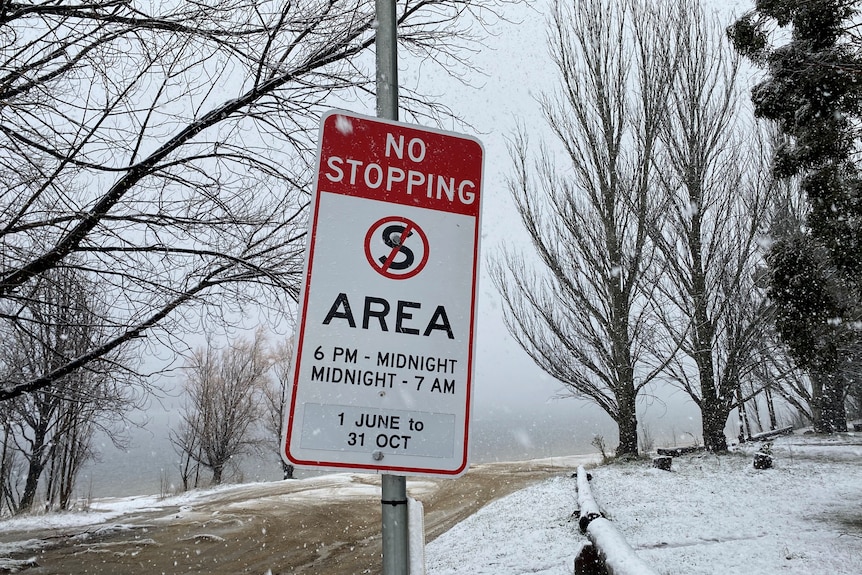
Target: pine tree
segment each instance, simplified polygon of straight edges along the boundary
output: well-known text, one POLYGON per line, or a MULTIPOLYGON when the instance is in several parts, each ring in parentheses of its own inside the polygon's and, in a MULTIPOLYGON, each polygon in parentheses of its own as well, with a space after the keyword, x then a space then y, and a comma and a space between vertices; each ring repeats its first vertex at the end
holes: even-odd
POLYGON ((823 432, 846 430, 844 390, 857 370, 853 365, 860 343, 860 299, 862 284, 862 178, 858 165, 858 129, 862 115, 862 64, 860 40, 851 33, 860 0, 758 0, 756 8, 742 17, 728 30, 737 50, 768 71, 766 79, 751 90, 757 116, 774 121, 788 139, 775 153, 773 169, 777 177, 799 177, 809 205, 805 225, 776 237, 769 260, 771 271, 770 296, 777 305, 776 325, 798 364, 809 373, 815 394, 819 394, 819 409, 815 410, 815 430, 823 432), (791 29, 789 41, 779 45, 774 40, 776 29, 791 29))

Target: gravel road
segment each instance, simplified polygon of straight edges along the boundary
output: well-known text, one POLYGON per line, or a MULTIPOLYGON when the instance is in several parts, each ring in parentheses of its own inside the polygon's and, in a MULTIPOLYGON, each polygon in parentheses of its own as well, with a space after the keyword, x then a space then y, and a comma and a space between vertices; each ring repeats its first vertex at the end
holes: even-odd
MULTIPOLYGON (((379 476, 357 475, 360 489, 342 491, 340 496, 322 498, 315 495, 328 486, 324 482, 282 481, 256 487, 250 499, 248 490, 226 491, 188 508, 162 508, 121 517, 103 525, 86 528, 2 533, 2 542, 30 539, 47 539, 50 545, 34 553, 22 554, 16 559, 35 557, 35 565, 22 571, 25 575, 48 574, 81 575, 86 574, 123 575, 184 574, 269 574, 295 573, 329 575, 376 574, 381 570, 380 505, 379 476)), ((408 480, 408 494, 422 502, 425 508, 426 541, 432 540, 491 501, 542 480, 573 471, 556 463, 535 462, 478 464, 460 479, 428 479, 408 480)), ((343 481, 333 481, 332 487, 345 486, 343 481)))

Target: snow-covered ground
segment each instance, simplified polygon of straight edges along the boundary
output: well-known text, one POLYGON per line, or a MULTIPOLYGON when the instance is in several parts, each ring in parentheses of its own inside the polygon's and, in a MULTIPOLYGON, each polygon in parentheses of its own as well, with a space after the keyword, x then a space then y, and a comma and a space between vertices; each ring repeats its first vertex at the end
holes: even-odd
MULTIPOLYGON (((758 575, 822 573, 856 575, 862 573, 862 434, 844 434, 829 438, 796 436, 774 440, 775 468, 763 471, 752 469, 752 445, 727 456, 699 454, 675 458, 672 472, 659 471, 642 462, 609 465, 593 470, 592 494, 641 558, 662 574, 735 574, 758 575)), ((425 552, 428 575, 470 574, 519 575, 524 574, 571 575, 578 542, 583 540, 572 512, 577 506, 576 479, 560 477, 538 484, 490 504, 431 543, 425 552)))
MULTIPOLYGON (((638 554, 660 573, 769 575, 822 573, 856 575, 862 573, 862 433, 830 437, 794 436, 774 440, 775 468, 761 472, 752 468, 753 445, 722 457, 702 453, 675 458, 671 473, 654 469, 645 461, 599 467, 593 471, 592 494, 638 554)), ((559 460, 560 475, 491 503, 429 544, 426 550, 427 575, 471 574, 520 575, 528 573, 571 575, 577 546, 584 539, 572 514, 577 506, 576 480, 562 471, 584 461, 584 457, 559 460)), ((122 529, 122 515, 149 510, 190 510, 205 501, 261 497, 272 483, 224 487, 167 498, 149 497, 112 498, 93 501, 86 512, 42 515, 0 521, 0 533, 88 526, 122 529)), ((353 497, 375 497, 377 488, 355 474, 339 474, 296 481, 296 496, 344 500, 353 497)), ((0 545, 0 573, 27 566, 3 560, 12 552, 37 552, 43 542, 36 538, 0 545)), ((419 500, 434 484, 418 481, 408 483, 411 493, 419 500)))

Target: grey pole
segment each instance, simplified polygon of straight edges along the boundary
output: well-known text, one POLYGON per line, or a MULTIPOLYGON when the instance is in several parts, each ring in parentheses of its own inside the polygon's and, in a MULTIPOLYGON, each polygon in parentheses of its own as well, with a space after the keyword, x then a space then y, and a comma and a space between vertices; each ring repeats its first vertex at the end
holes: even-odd
MULTIPOLYGON (((383 575, 408 575, 409 560, 408 509, 406 487, 406 477, 394 475, 384 474, 382 478, 382 529, 383 575)), ((377 116, 384 119, 398 120, 398 96, 397 45, 395 0, 376 0, 376 72, 377 116)))
POLYGON ((409 566, 408 509, 408 505, 406 489, 406 477, 394 475, 384 474, 382 478, 382 529, 383 575, 408 575, 409 566))
POLYGON ((395 0, 376 0, 376 18, 377 22, 376 39, 376 80, 377 102, 377 116, 385 119, 398 120, 398 88, 397 55, 396 14, 395 0))

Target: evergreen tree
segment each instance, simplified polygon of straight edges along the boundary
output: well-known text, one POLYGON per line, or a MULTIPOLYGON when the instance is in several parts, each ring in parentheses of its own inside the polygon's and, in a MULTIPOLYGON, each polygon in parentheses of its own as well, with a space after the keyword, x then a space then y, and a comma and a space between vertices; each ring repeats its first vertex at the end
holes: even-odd
POLYGON ((862 283, 862 179, 858 166, 858 130, 862 116, 862 64, 860 40, 852 33, 859 0, 758 0, 755 9, 740 18, 728 31, 737 50, 768 71, 767 78, 751 90, 756 115, 774 121, 788 138, 775 154, 773 169, 778 177, 799 176, 809 206, 803 227, 786 231, 776 238, 770 257, 771 278, 770 295, 776 304, 776 326, 799 365, 809 373, 819 408, 814 411, 815 429, 824 432, 846 430, 845 389, 853 380, 855 351, 860 344, 860 290, 862 283), (789 40, 778 45, 774 31, 790 28, 789 40))

